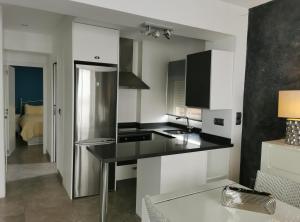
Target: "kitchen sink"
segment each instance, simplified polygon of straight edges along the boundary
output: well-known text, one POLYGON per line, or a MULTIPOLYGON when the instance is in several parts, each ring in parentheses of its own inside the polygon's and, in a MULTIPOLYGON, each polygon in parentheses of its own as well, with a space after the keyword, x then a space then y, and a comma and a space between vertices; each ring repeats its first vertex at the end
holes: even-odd
POLYGON ((191 133, 186 130, 164 130, 165 133, 176 135, 185 134, 191 133))

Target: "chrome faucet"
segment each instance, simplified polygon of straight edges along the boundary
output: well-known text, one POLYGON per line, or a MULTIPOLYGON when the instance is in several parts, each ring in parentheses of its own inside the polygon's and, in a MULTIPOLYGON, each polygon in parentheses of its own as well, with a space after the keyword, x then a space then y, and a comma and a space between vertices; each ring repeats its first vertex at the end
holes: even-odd
POLYGON ((190 125, 190 121, 189 117, 185 116, 183 117, 176 117, 176 120, 181 119, 186 119, 187 123, 186 127, 188 132, 192 132, 193 127, 191 126, 190 125))

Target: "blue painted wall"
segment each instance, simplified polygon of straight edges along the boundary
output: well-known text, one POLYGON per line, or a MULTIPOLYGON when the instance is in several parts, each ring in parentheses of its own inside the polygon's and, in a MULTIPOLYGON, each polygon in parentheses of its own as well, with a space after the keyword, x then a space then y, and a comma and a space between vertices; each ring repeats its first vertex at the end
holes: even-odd
POLYGON ((42 68, 30 67, 14 66, 15 68, 15 101, 16 113, 19 114, 20 112, 20 101, 21 97, 24 101, 33 100, 42 100, 43 98, 43 70, 42 68))

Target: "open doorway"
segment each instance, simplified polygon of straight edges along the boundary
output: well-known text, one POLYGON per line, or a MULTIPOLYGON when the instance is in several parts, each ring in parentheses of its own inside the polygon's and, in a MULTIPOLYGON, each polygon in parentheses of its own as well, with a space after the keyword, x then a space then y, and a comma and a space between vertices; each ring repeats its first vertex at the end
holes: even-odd
POLYGON ((5 103, 6 119, 6 135, 7 165, 7 181, 12 181, 39 176, 47 174, 56 173, 56 169, 54 164, 50 162, 50 156, 43 150, 44 124, 44 93, 44 74, 43 67, 15 66, 9 65, 6 72, 6 82, 5 87, 6 99, 5 103))
MULTIPOLYGON (((37 181, 41 178, 52 177, 57 184, 61 181, 55 165, 59 165, 61 170, 64 165, 60 149, 63 145, 62 122, 63 118, 59 111, 62 110, 63 104, 62 83, 63 75, 57 75, 57 82, 59 85, 56 90, 60 90, 57 97, 58 111, 58 117, 54 114, 54 105, 55 105, 53 88, 55 83, 52 78, 55 67, 51 65, 58 60, 55 52, 59 50, 56 46, 58 25, 65 16, 35 9, 20 7, 8 4, 2 6, 3 16, 3 78, 3 82, 6 87, 4 97, 7 99, 6 106, 2 108, 6 110, 5 133, 4 138, 5 148, 7 152, 5 166, 6 170, 5 174, 1 175, 3 180, 1 184, 6 190, 6 196, 14 195, 16 184, 22 185, 27 181, 37 181), (15 98, 16 91, 12 89, 18 88, 12 76, 16 77, 19 68, 29 68, 42 71, 42 81, 37 84, 33 84, 29 91, 38 85, 42 91, 42 96, 34 98, 22 96, 18 99, 15 98), (23 128, 20 121, 32 123, 34 122, 29 120, 25 121, 23 117, 25 113, 25 105, 34 106, 34 111, 41 112, 41 109, 35 106, 42 106, 42 114, 35 117, 35 122, 40 122, 39 125, 32 135, 26 135, 22 132, 23 128), (60 140, 57 142, 56 136, 52 135, 55 133, 60 140), (56 159, 60 160, 60 165, 56 163, 56 159), (59 152, 56 156, 56 148, 59 152), (3 181, 8 182, 3 185, 3 181), (56 117, 58 122, 56 125, 56 117)), ((20 86, 25 86, 26 78, 20 86)), ((29 197, 27 201, 31 201, 29 197)), ((58 61, 59 66, 61 61, 58 61)))

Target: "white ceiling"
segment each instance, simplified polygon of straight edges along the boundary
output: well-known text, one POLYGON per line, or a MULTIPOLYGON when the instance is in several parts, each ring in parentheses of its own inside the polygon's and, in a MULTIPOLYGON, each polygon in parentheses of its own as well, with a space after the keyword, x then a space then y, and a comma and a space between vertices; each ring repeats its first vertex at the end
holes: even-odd
POLYGON ((48 12, 34 9, 15 6, 8 5, 4 5, 3 10, 3 27, 6 29, 24 31, 28 31, 38 33, 47 34, 51 34, 55 28, 62 18, 64 16, 57 14, 48 12))
POLYGON ((145 21, 161 25, 170 26, 174 28, 174 34, 176 35, 188 37, 197 39, 213 41, 213 40, 231 36, 226 34, 192 27, 174 23, 168 22, 146 17, 108 9, 75 2, 70 0, 0 0, 0 3, 6 4, 12 6, 4 6, 3 11, 5 12, 4 18, 5 22, 4 26, 7 28, 20 30, 20 25, 26 21, 32 24, 28 27, 24 27, 22 28, 29 31, 47 33, 51 32, 59 20, 59 15, 50 12, 38 11, 41 10, 52 11, 76 18, 81 22, 119 29, 120 29, 122 34, 126 34, 136 32, 140 29, 140 25, 145 21), (21 8, 26 7, 34 8, 36 9, 21 8), (13 8, 17 6, 19 9, 13 8))
POLYGON ((223 1, 231 3, 237 5, 247 8, 251 8, 268 2, 273 0, 221 0, 223 1))

